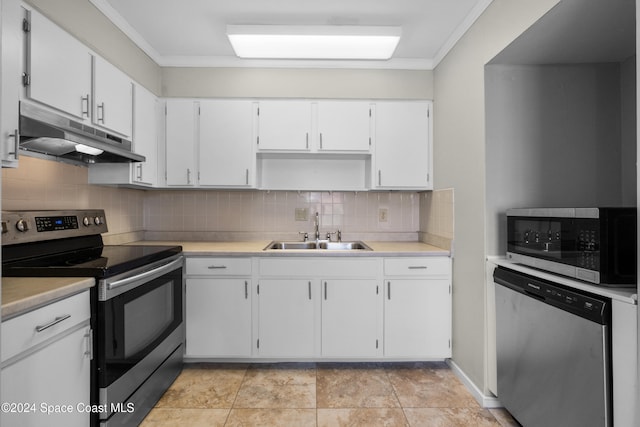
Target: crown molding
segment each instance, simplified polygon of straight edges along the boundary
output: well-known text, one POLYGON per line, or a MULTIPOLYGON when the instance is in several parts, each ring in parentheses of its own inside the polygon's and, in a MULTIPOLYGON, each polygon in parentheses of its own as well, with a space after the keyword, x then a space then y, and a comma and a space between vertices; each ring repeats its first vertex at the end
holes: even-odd
POLYGON ((446 41, 436 54, 433 60, 433 67, 435 68, 446 56, 482 14, 493 1, 494 0, 481 0, 465 18, 461 24, 460 24, 446 41))

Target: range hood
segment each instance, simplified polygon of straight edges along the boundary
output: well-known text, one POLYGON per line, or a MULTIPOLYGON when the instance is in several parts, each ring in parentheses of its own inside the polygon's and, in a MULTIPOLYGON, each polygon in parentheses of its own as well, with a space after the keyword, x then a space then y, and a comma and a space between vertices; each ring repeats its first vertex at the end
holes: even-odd
POLYGON ((130 141, 85 124, 67 118, 29 103, 20 102, 20 149, 55 157, 60 160, 86 164, 99 163, 116 163, 139 162, 145 161, 145 157, 132 152, 130 141))

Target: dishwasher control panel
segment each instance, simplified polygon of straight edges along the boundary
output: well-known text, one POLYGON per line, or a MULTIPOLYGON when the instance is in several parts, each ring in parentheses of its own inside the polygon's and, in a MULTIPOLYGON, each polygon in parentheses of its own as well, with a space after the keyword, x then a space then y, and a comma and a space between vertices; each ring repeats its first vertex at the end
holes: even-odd
POLYGON ((494 271, 494 280, 498 283, 525 294, 550 305, 555 306, 584 318, 604 325, 610 316, 608 312, 610 303, 601 297, 582 291, 578 292, 554 283, 521 273, 515 273, 510 270, 499 268, 494 271))

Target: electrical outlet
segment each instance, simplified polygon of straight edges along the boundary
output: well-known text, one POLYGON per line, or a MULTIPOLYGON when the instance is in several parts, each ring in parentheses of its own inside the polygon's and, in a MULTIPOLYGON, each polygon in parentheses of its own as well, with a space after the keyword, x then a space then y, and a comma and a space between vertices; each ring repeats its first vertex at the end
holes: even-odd
POLYGON ((379 222, 387 222, 388 220, 388 209, 386 208, 380 208, 379 211, 379 222))
POLYGON ((295 221, 308 221, 308 208, 296 208, 295 211, 295 221))

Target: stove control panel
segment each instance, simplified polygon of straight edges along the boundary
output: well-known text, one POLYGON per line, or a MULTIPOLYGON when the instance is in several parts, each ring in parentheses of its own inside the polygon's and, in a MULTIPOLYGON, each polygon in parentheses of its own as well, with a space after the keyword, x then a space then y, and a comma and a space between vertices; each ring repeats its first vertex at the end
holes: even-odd
POLYGON ((108 231, 104 210, 76 210, 72 211, 2 211, 2 245, 7 245, 81 236, 101 234, 108 231))

